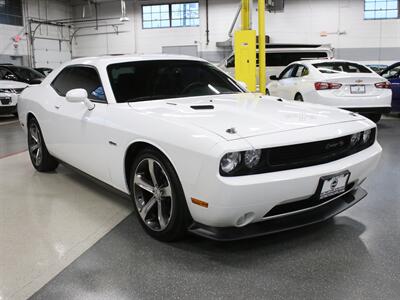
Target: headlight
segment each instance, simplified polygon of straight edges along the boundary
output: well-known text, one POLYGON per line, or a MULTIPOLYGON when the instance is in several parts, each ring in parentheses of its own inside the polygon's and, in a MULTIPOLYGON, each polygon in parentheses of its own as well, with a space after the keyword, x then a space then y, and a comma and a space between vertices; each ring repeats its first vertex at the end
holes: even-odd
POLYGON ((353 134, 351 137, 351 141, 350 139, 351 146, 353 146, 357 144, 359 142, 361 138, 361 133, 356 133, 357 134, 353 134))
POLYGON ((261 157, 261 150, 257 149, 258 150, 254 149, 253 150, 249 150, 244 153, 244 162, 246 166, 247 167, 251 169, 252 168, 253 168, 259 164, 261 157))
POLYGON ((363 143, 367 143, 371 137, 371 135, 372 131, 370 130, 366 130, 368 131, 364 131, 363 136, 363 143))
POLYGON ((239 152, 233 152, 225 154, 221 160, 220 164, 221 170, 225 173, 229 173, 231 172, 240 164, 241 160, 241 153, 239 152))

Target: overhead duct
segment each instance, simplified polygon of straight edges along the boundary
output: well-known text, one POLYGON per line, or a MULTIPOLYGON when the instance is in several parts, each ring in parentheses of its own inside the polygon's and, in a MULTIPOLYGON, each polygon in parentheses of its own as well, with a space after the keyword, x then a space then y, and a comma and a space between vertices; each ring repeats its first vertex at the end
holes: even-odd
POLYGON ((121 0, 121 16, 120 20, 121 22, 125 22, 130 20, 128 16, 127 18, 126 11, 126 4, 125 0, 121 0))

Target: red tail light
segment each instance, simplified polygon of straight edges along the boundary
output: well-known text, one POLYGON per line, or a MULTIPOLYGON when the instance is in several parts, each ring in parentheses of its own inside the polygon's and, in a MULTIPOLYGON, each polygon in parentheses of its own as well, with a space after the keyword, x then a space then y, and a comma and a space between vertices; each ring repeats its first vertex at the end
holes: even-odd
POLYGON ((380 82, 375 84, 376 89, 377 88, 384 89, 390 89, 391 87, 391 86, 390 82, 384 81, 386 82, 380 82))
POLYGON ((343 85, 339 83, 321 82, 315 82, 314 85, 316 90, 325 90, 334 89, 338 89, 343 85))

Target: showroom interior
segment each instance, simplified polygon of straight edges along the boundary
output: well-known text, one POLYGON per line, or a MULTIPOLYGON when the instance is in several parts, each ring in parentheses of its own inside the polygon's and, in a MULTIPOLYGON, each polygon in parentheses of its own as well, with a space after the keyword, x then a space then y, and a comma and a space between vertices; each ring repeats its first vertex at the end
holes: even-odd
POLYGON ((15 299, 400 299, 400 183, 400 0, 0 0, 0 300, 15 299), (185 72, 199 72, 202 82, 191 81, 181 94, 168 94, 176 80, 192 76, 185 72), (164 91, 161 96, 147 95, 141 85, 164 91), (75 86, 60 91, 75 71, 75 86), (93 73, 101 82, 89 91, 93 73), (146 161, 150 171, 139 172, 146 161), (140 142, 123 144, 126 138, 140 142))

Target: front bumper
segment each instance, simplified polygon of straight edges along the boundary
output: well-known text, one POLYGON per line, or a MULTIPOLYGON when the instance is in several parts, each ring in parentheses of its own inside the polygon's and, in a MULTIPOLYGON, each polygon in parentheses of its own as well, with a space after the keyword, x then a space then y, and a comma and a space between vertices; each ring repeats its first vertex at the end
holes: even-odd
POLYGON ((9 114, 13 114, 17 113, 17 102, 18 96, 17 94, 5 93, 0 93, 0 114, 3 115, 9 114))
POLYGON ((191 233, 218 241, 228 241, 237 240, 265 235, 302 227, 324 221, 340 213, 349 208, 367 196, 367 192, 363 189, 359 187, 357 189, 351 190, 344 194, 328 201, 320 205, 295 213, 279 216, 281 217, 267 219, 263 221, 251 224, 241 228, 233 227, 212 227, 197 223, 193 223, 189 229, 191 233))

